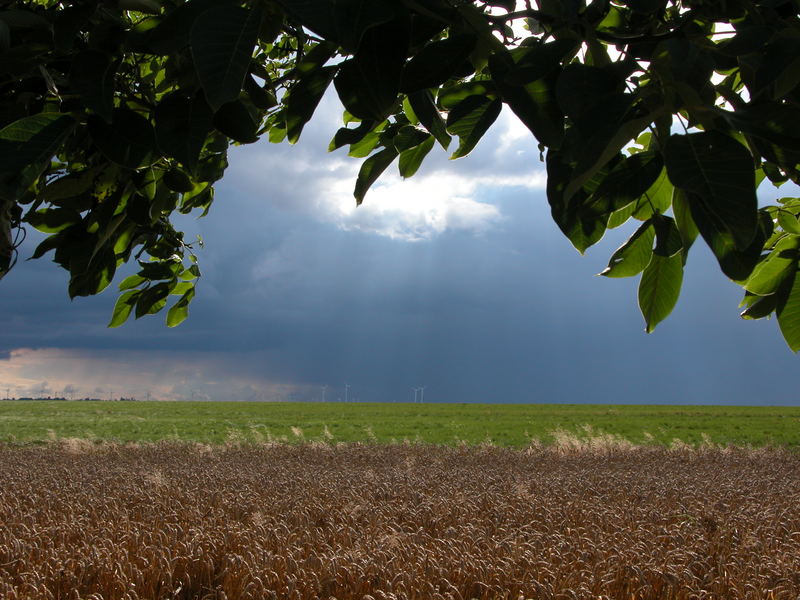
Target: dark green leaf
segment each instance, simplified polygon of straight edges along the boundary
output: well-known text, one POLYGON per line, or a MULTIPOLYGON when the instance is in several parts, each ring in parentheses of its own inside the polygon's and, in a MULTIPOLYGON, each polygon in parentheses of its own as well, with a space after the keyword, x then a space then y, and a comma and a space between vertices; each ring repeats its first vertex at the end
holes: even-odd
POLYGON ((646 332, 651 333, 659 323, 671 313, 679 297, 683 275, 683 264, 681 254, 676 254, 668 258, 654 253, 648 265, 643 271, 638 291, 639 306, 646 323, 646 332))
POLYGON ((732 236, 718 226, 712 215, 710 215, 700 203, 694 203, 691 208, 692 217, 699 231, 717 259, 723 272, 734 281, 743 281, 747 279, 760 258, 764 243, 771 233, 772 229, 772 219, 767 215, 761 216, 761 224, 750 246, 743 250, 738 250, 735 245, 732 236))
POLYGON ((575 62, 567 65, 559 75, 555 86, 554 95, 561 110, 565 114, 576 121, 580 121, 589 112, 594 119, 594 108, 597 104, 608 102, 619 104, 621 82, 607 69, 575 62), (586 98, 592 98, 592 103, 587 102, 586 98))
POLYGON ((650 261, 653 254, 653 244, 655 236, 655 229, 649 220, 642 224, 626 242, 611 255, 607 268, 599 274, 608 277, 627 277, 636 275, 646 268, 650 261))
POLYGON ((57 233, 81 221, 81 215, 76 211, 70 209, 60 208, 51 208, 29 213, 24 220, 38 230, 47 233, 57 233))
POLYGON ((559 147, 564 135, 564 116, 555 100, 555 84, 558 76, 557 61, 545 76, 525 84, 515 83, 520 78, 517 74, 522 68, 514 63, 511 53, 503 54, 495 53, 488 60, 493 79, 503 99, 534 135, 540 143, 550 147, 559 147))
POLYGON ((187 175, 178 169, 171 169, 165 172, 162 179, 170 190, 181 193, 190 192, 195 190, 195 185, 187 175))
POLYGON ((489 80, 471 80, 465 82, 449 85, 440 89, 437 96, 436 101, 437 106, 443 110, 447 111, 452 109, 471 96, 482 96, 494 98, 497 94, 496 84, 489 80))
POLYGON ((170 54, 190 45, 192 28, 200 15, 213 8, 219 8, 222 4, 230 5, 234 3, 224 0, 192 0, 182 4, 167 14, 148 37, 147 42, 154 52, 161 54, 170 54))
MULTIPOLYGON (((296 143, 305 125, 310 119, 336 72, 338 67, 330 66, 314 69, 302 75, 290 91, 286 103, 286 133, 290 143, 296 143)), ((272 141, 272 134, 269 139, 272 141)))
POLYGON ((783 31, 779 31, 762 51, 764 55, 761 65, 755 74, 755 88, 752 95, 756 96, 762 92, 769 90, 771 97, 775 99, 782 99, 794 89, 800 82, 800 34, 793 28, 786 27, 783 31))
POLYGON ((111 123, 114 100, 115 77, 119 62, 106 53, 93 50, 86 50, 76 55, 72 62, 69 79, 74 92, 80 96, 84 106, 101 116, 107 123, 111 123))
POLYGON ((571 181, 567 186, 564 193, 566 198, 570 198, 602 169, 631 141, 637 138, 646 127, 658 116, 654 113, 640 113, 635 106, 631 95, 621 94, 596 104, 592 103, 592 108, 581 117, 587 125, 578 128, 581 134, 570 151, 575 155, 576 163, 571 181))
POLYGON ((353 58, 342 63, 334 81, 337 92, 342 103, 349 113, 361 119, 370 119, 380 123, 390 114, 397 103, 401 73, 407 56, 409 39, 409 26, 407 21, 401 20, 388 23, 372 28, 365 32, 358 50, 353 58))
POLYGON ((365 195, 371 186, 394 160, 398 154, 394 148, 385 148, 365 160, 360 169, 356 182, 354 194, 358 205, 362 203, 365 195))
POLYGON ((147 314, 154 314, 161 310, 166 305, 167 299, 170 293, 170 284, 166 282, 161 282, 140 292, 136 303, 135 314, 135 318, 138 319, 147 314))
MULTIPOLYGON (((584 253, 586 249, 600 240, 604 235, 609 218, 608 212, 588 200, 590 194, 583 188, 568 199, 563 192, 572 180, 572 167, 560 151, 552 149, 547 154, 546 160, 547 168, 547 198, 551 208, 552 217, 561 230, 579 252, 584 253)), ((606 173, 601 171, 595 179, 602 180, 606 173)))
POLYGON ((192 172, 196 169, 201 150, 212 127, 213 114, 202 94, 197 94, 192 99, 179 93, 174 93, 164 97, 155 109, 155 118, 156 124, 155 131, 160 148, 168 155, 176 159, 192 172))
POLYGON ((720 230, 729 233, 737 249, 744 250, 752 243, 758 227, 757 204, 753 160, 748 150, 737 141, 727 136, 712 132, 704 132, 684 135, 672 135, 667 145, 665 159, 669 177, 673 184, 687 192, 692 212, 696 216, 696 205, 700 205, 720 230))
POLYGON ((498 117, 502 107, 502 102, 498 99, 493 100, 485 96, 469 96, 449 112, 447 122, 447 131, 459 137, 459 146, 450 159, 460 158, 469 154, 481 138, 498 117))
MULTIPOLYGON (((68 291, 70 297, 95 295, 107 287, 113 279, 116 268, 117 257, 111 248, 106 247, 101 251, 94 254, 83 269, 76 272, 71 264, 72 275, 69 282, 68 291)), ((75 264, 85 264, 86 251, 79 251, 75 264)))
POLYGON ((467 59, 475 47, 478 38, 471 34, 456 34, 443 40, 435 41, 422 48, 405 66, 403 70, 400 91, 407 93, 425 89, 437 87, 458 73, 460 68, 467 59))
POLYGON ((240 143, 252 143, 258 140, 257 132, 258 128, 258 124, 244 102, 240 100, 237 100, 223 104, 215 114, 213 121, 214 126, 221 132, 230 138, 240 143))
POLYGON ((372 132, 375 127, 375 123, 370 120, 361 122, 356 128, 350 128, 344 127, 339 129, 330 143, 328 149, 329 153, 345 145, 357 144, 372 132))
MULTIPOLYGON (((659 178, 663 170, 663 161, 659 153, 651 152, 641 152, 625 158, 604 177, 597 188, 591 196, 591 200, 599 209, 609 213, 616 211, 644 196, 659 178)), ((642 200, 653 202, 649 197, 642 200)))
POLYGON ((754 320, 764 318, 769 316, 777 309, 780 293, 772 294, 768 296, 758 296, 747 292, 740 306, 747 306, 740 315, 744 319, 754 320))
POLYGON ((157 153, 154 130, 149 121, 140 114, 129 109, 119 108, 114 110, 112 124, 108 124, 96 115, 91 115, 88 120, 88 126, 89 132, 94 142, 108 159, 119 165, 129 169, 135 169, 152 164, 157 159, 157 153))
POLYGON ((248 75, 245 79, 244 88, 249 98, 253 105, 262 110, 266 110, 279 104, 273 92, 258 84, 252 75, 248 75))
POLYGON ((0 189, 0 197, 16 200, 17 195, 35 181, 50 161, 75 126, 75 122, 70 116, 58 113, 41 113, 18 120, 0 130, 0 181, 5 189, 0 189))
POLYGON ((394 137, 392 142, 399 153, 419 145, 430 137, 428 133, 413 126, 403 126, 394 137))
POLYGON ((682 239, 674 219, 670 217, 656 214, 653 218, 653 222, 656 234, 656 244, 654 250, 654 254, 664 257, 671 257, 683 250, 682 239))
POLYGON ((260 25, 261 12, 258 3, 255 8, 248 10, 234 6, 221 6, 202 13, 196 20, 191 33, 192 52, 197 73, 209 104, 215 111, 223 105, 238 98, 248 71, 260 25))
POLYGON ((451 138, 446 129, 446 124, 434 103, 432 95, 429 90, 423 90, 409 95, 408 100, 415 114, 419 121, 436 139, 445 150, 448 148, 451 138))
POLYGON ((369 29, 393 19, 396 14, 396 7, 388 0, 277 0, 290 17, 326 39, 336 42, 352 52, 359 48, 362 37, 369 29))

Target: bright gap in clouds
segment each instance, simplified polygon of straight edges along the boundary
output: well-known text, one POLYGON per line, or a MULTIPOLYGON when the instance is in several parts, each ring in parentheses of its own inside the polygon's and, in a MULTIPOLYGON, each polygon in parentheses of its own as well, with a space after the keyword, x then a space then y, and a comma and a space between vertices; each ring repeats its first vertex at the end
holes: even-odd
POLYGON ((341 124, 341 106, 336 98, 328 93, 296 147, 277 148, 263 143, 260 148, 249 147, 234 150, 227 179, 254 196, 269 195, 269 200, 288 210, 304 212, 317 221, 332 224, 345 231, 357 231, 405 242, 428 240, 447 232, 465 232, 480 235, 504 221, 501 209, 495 204, 482 200, 483 192, 515 188, 538 190, 545 188, 546 177, 533 136, 510 110, 504 109, 498 120, 471 155, 454 161, 448 160, 449 153, 436 145, 413 177, 403 180, 397 171, 397 164, 392 164, 370 188, 362 205, 356 206, 353 189, 363 159, 347 157, 345 147, 330 154, 325 153, 329 139, 341 124))

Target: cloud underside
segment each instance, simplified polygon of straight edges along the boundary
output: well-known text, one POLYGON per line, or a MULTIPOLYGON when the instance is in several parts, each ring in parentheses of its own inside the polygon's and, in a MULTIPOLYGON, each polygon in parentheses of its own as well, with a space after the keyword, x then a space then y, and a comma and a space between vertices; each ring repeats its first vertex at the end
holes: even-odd
POLYGON ((531 134, 511 113, 503 113, 495 128, 471 156, 451 163, 443 149, 436 147, 423 164, 418 174, 408 179, 400 178, 395 165, 391 165, 371 188, 363 204, 358 208, 352 192, 363 159, 347 157, 342 149, 332 154, 325 153, 326 137, 336 128, 326 121, 327 127, 316 126, 294 147, 264 145, 235 152, 231 162, 231 179, 239 188, 256 197, 265 196, 271 204, 283 206, 287 210, 303 212, 320 222, 332 224, 345 231, 358 231, 407 242, 427 240, 447 232, 467 232, 480 235, 502 222, 503 216, 497 205, 486 199, 506 190, 542 190, 547 182, 531 134))

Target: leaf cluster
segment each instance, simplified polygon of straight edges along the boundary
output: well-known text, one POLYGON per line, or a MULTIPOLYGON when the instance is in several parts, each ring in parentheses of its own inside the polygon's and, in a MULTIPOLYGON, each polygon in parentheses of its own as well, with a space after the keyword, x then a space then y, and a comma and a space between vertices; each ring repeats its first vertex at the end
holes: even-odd
POLYGON ((169 221, 173 212, 207 211, 213 199, 213 185, 224 173, 228 144, 254 142, 263 134, 272 142, 296 142, 328 89, 332 86, 345 108, 343 123, 329 145, 363 161, 353 190, 357 204, 392 163, 403 177, 413 176, 437 143, 456 159, 470 154, 507 105, 538 140, 548 174, 547 197, 553 220, 580 253, 600 241, 608 229, 634 222, 631 238, 611 255, 604 277, 640 276, 639 303, 649 332, 670 313, 678 299, 690 248, 699 236, 711 248, 723 273, 745 289, 744 318, 775 315, 791 350, 800 350, 800 283, 797 279, 800 200, 786 197, 775 206, 760 206, 755 192, 763 181, 800 183, 800 25, 797 0, 650 0, 644 3, 621 0, 511 2, 474 0, 118 0, 75 2, 10 2, 0 14, 0 152, 0 257, 6 270, 14 250, 10 231, 23 221, 51 234, 34 255, 55 251, 55 261, 70 272, 70 295, 95 294, 109 284, 116 268, 135 255, 143 269, 126 281, 111 324, 160 310, 170 295, 181 294, 167 317, 171 325, 184 319, 199 271, 191 261, 192 251, 169 221))

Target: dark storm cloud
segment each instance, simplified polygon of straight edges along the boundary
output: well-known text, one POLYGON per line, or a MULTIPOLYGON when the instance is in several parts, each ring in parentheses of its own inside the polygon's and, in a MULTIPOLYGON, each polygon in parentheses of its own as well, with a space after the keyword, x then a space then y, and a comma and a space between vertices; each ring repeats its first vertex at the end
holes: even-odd
MULTIPOLYGON (((343 396, 343 383, 361 400, 410 401, 411 387, 426 385, 426 401, 540 402, 796 403, 791 392, 796 359, 785 347, 774 323, 743 322, 737 318, 738 289, 725 279, 699 242, 690 259, 682 298, 674 314, 653 335, 645 335, 636 302, 636 281, 593 278, 623 236, 615 232, 587 257, 579 257, 551 221, 542 190, 528 184, 542 176, 535 145, 498 130, 468 160, 452 163, 441 152, 418 175, 430 178, 430 189, 445 195, 450 184, 460 186, 446 212, 427 212, 427 202, 412 196, 404 207, 402 189, 419 191, 412 180, 392 193, 401 193, 392 212, 348 213, 349 189, 358 163, 339 154, 323 152, 335 126, 312 125, 298 147, 259 145, 232 152, 230 172, 220 186, 210 217, 182 222, 190 236, 199 231, 206 241, 200 256, 203 275, 188 321, 177 329, 166 329, 161 318, 145 318, 114 330, 105 329, 116 293, 110 289, 96 298, 66 300, 66 274, 46 260, 23 262, 0 285, 2 348, 68 348, 57 386, 71 385, 79 370, 81 381, 94 377, 92 364, 109 369, 108 357, 132 380, 153 378, 173 397, 319 399, 324 384, 330 399, 343 396), (463 186, 452 176, 461 167, 464 180, 474 182, 463 186), (405 229, 399 232, 389 227, 399 219, 405 229)), ((19 366, 19 382, 56 379, 19 366)), ((36 235, 22 252, 31 254, 36 235)), ((32 366, 36 352, 25 354, 32 366)))

